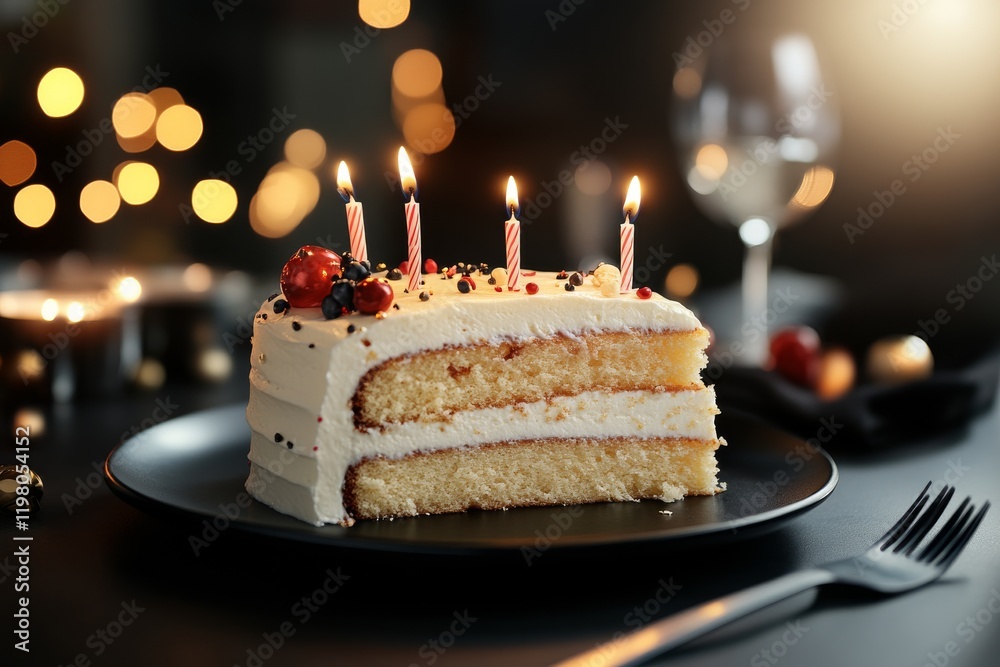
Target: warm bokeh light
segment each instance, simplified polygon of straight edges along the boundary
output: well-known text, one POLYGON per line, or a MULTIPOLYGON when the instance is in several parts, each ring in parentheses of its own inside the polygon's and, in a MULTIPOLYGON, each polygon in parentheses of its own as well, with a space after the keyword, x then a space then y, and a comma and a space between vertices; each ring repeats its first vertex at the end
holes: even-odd
POLYGON ((238 199, 236 191, 230 184, 218 179, 206 179, 200 181, 194 186, 191 197, 192 207, 195 214, 204 221, 211 223, 222 223, 230 219, 235 212, 238 204, 238 199))
POLYGON ((86 314, 85 306, 77 301, 72 301, 67 307, 66 316, 69 321, 74 323, 82 321, 86 314))
POLYGON ((186 268, 182 275, 182 281, 184 285, 189 291, 196 292, 205 292, 211 288, 213 280, 212 272, 209 266, 202 263, 193 263, 186 268))
POLYGON ((0 181, 9 186, 16 186, 28 180, 34 172, 37 165, 37 160, 35 152, 29 145, 17 140, 10 140, 0 146, 0 181))
POLYGON ((200 115, 194 108, 181 104, 169 107, 161 114, 156 122, 156 139, 167 149, 173 151, 183 151, 192 147, 201 137, 203 130, 203 123, 200 115))
POLYGON ((155 127, 151 127, 150 129, 136 137, 124 137, 116 133, 116 140, 122 150, 128 153, 140 153, 150 149, 156 142, 155 127))
POLYGON ((697 288, 699 281, 699 275, 696 269, 692 266, 688 264, 678 264, 671 268, 667 274, 665 280, 665 289, 668 296, 677 299, 683 299, 691 296, 697 288))
POLYGON ((433 154, 444 150, 454 139, 456 128, 456 123, 451 111, 442 104, 434 103, 420 104, 407 112, 402 124, 402 131, 407 144, 424 154, 433 154))
POLYGON ((585 195, 598 196, 607 192, 612 182, 612 174, 610 168, 604 163, 598 160, 589 160, 580 164, 574 174, 574 181, 577 188, 585 195))
POLYGON ((28 227, 37 228, 42 226, 49 222, 55 211, 55 197, 49 188, 40 184, 33 184, 24 187, 16 195, 14 201, 14 211, 16 218, 28 227))
POLYGON ((311 129, 301 129, 292 133, 285 142, 284 153, 287 160, 295 166, 311 169, 318 167, 325 158, 327 149, 325 141, 319 133, 311 129))
POLYGON ((112 286, 113 291, 117 293, 120 298, 125 302, 132 303, 138 300, 142 293, 142 287, 140 282, 134 276, 125 276, 112 286))
POLYGON ((817 207, 825 201, 832 190, 835 179, 835 174, 830 168, 820 165, 811 168, 806 172, 798 189, 792 199, 792 204, 801 208, 810 209, 817 207))
POLYGON ((396 27, 405 21, 410 11, 410 0, 359 0, 358 9, 359 15, 362 20, 373 28, 384 29, 396 27))
POLYGON ((206 382, 221 382, 225 380, 230 376, 233 366, 233 357, 227 350, 220 348, 212 348, 201 351, 198 355, 195 366, 199 377, 206 382))
POLYGON ((121 200, 118 190, 113 183, 103 180, 89 182, 81 191, 79 203, 81 211, 89 220, 95 223, 102 223, 111 219, 119 211, 121 200))
POLYGON ((260 235, 270 238, 278 238, 286 235, 296 228, 301 222, 315 207, 318 202, 320 191, 320 181, 312 171, 283 162, 272 168, 263 180, 251 201, 249 213, 251 226, 260 235))
POLYGON ((716 144, 706 144, 699 149, 695 158, 695 167, 703 178, 710 180, 718 180, 722 178, 728 167, 728 157, 725 149, 716 144))
POLYGON ((431 96, 441 87, 443 72, 442 65, 435 54, 425 49, 415 49, 402 53, 395 61, 392 71, 392 86, 403 95, 413 98, 419 98, 431 96))
POLYGON ((139 364, 132 379, 134 383, 138 388, 149 391, 158 389, 164 384, 166 377, 166 371, 163 365, 158 360, 151 358, 144 358, 139 364))
POLYGON ((76 111, 82 103, 84 96, 84 83, 78 74, 72 70, 62 67, 57 67, 47 72, 40 81, 37 90, 37 98, 42 111, 50 117, 64 117, 76 111))
POLYGON ((14 365, 18 374, 24 382, 36 381, 42 378, 44 375, 46 363, 40 354, 34 350, 23 350, 16 355, 14 359, 14 365))
POLYGON ((145 93, 135 92, 123 95, 115 104, 112 109, 112 123, 117 134, 126 139, 137 137, 151 129, 156 119, 156 108, 153 102, 145 93))
POLYGON ((695 97, 700 93, 702 84, 702 78, 699 72, 695 69, 691 67, 683 67, 676 72, 673 78, 673 88, 676 95, 681 98, 688 99, 695 97))
POLYGON ((149 202, 157 193, 159 186, 159 179, 157 171, 152 165, 142 162, 128 162, 120 165, 115 171, 114 182, 118 189, 123 201, 132 205, 139 205, 149 202))
POLYGON ((41 308, 41 316, 44 321, 53 321, 58 316, 59 310, 59 302, 52 298, 48 298, 43 301, 41 308))
POLYGON ((183 96, 175 89, 170 87, 159 87, 148 92, 148 96, 154 104, 157 114, 161 114, 168 108, 175 105, 184 104, 183 96))
POLYGON ((14 413, 12 423, 27 428, 33 438, 41 437, 46 433, 46 420, 44 414, 41 410, 26 407, 17 409, 14 413))

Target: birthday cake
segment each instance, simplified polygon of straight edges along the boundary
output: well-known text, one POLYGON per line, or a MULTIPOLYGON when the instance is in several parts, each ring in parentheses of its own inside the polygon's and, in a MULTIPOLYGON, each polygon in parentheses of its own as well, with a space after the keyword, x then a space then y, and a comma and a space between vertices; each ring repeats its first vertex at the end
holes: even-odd
POLYGON ((375 518, 529 506, 657 499, 666 501, 721 491, 714 451, 723 443, 714 428, 715 392, 700 380, 709 335, 689 310, 644 288, 618 293, 618 269, 604 265, 591 275, 524 271, 517 291, 508 289, 503 270, 459 265, 421 276, 419 291, 410 291, 398 270, 371 273, 370 266, 310 245, 294 255, 282 274, 282 292, 264 302, 255 316, 247 418, 252 431, 247 489, 255 498, 282 512, 317 525, 375 518))

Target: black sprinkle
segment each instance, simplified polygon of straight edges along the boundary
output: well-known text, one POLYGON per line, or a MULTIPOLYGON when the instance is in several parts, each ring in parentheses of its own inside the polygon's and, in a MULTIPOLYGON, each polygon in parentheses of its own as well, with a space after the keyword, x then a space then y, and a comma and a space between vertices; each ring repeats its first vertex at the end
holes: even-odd
POLYGON ((398 303, 394 303, 393 306, 394 309, 399 310, 400 308, 399 304, 398 303))
POLYGON ((496 279, 492 277, 490 277, 487 282, 488 282, 489 285, 496 285, 497 283, 496 279))
POLYGON ((571 282, 567 282, 565 285, 565 290, 570 292, 575 291, 575 287, 571 282))
POLYGON ((313 343, 311 343, 307 346, 311 349, 315 348, 315 344, 313 343))
POLYGON ((292 325, 293 330, 297 331, 301 330, 302 326, 298 321, 294 321, 293 320, 292 325))
POLYGON ((287 447, 290 451, 293 447, 293 445, 292 441, 288 441, 287 443, 287 447))
POLYGON ((268 316, 266 313, 261 313, 260 315, 263 320, 267 320, 268 316))
POLYGON ((284 439, 284 437, 279 433, 275 433, 275 434, 274 438, 276 443, 281 443, 284 439))
POLYGON ((289 309, 289 304, 287 300, 283 299, 279 299, 274 302, 273 308, 274 314, 280 314, 284 312, 289 309))
POLYGON ((267 299, 268 303, 272 301, 280 295, 280 293, 273 293, 275 294, 271 294, 267 299))
POLYGON ((420 300, 423 301, 428 301, 430 297, 430 295, 426 292, 421 292, 419 296, 420 300))
POLYGON ((352 324, 348 326, 347 331, 349 333, 353 333, 357 330, 356 329, 355 325, 352 324))

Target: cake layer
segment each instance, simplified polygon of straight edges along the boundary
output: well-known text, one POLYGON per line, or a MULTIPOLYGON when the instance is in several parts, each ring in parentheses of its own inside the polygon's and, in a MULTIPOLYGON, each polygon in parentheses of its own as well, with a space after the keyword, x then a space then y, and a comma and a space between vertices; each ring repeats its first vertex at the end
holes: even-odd
POLYGON ((718 492, 715 451, 721 442, 673 438, 629 439, 551 438, 487 444, 476 447, 411 454, 401 459, 370 458, 350 467, 344 486, 345 504, 354 518, 376 518, 462 511, 470 508, 495 509, 521 506, 626 501, 653 498, 672 501, 687 495, 710 495, 718 492))
POLYGON ((382 428, 385 424, 414 420, 437 421, 456 411, 529 402, 579 393, 580 389, 614 392, 701 387, 700 371, 707 361, 703 351, 708 341, 707 331, 699 328, 691 331, 609 332, 556 336, 518 341, 514 340, 444 348, 390 359, 369 370, 362 379, 352 400, 355 426, 361 429, 382 428))

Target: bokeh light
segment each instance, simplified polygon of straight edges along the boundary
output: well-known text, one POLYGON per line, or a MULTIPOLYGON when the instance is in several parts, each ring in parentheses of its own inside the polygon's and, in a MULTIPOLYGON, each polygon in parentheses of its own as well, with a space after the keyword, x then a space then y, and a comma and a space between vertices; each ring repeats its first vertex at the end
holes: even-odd
POLYGON ((21 189, 16 195, 14 201, 14 212, 17 219, 28 227, 37 228, 42 226, 49 222, 54 213, 56 201, 52 191, 46 186, 39 184, 32 184, 21 189))
POLYGON ((695 158, 695 167, 704 178, 710 180, 718 180, 722 178, 728 167, 728 156, 724 148, 716 144, 705 144, 698 151, 695 158))
POLYGON ((262 236, 269 238, 280 238, 293 231, 315 207, 318 202, 320 191, 319 180, 313 172, 283 161, 274 166, 264 178, 257 192, 251 200, 249 210, 249 216, 252 229, 262 236))
POLYGON ((115 169, 114 182, 124 202, 133 205, 139 205, 149 202, 155 195, 159 188, 159 177, 157 171, 152 165, 142 162, 127 162, 121 164, 115 169))
POLYGON ((691 67, 681 67, 675 74, 673 78, 673 88, 676 95, 681 98, 688 99, 695 97, 700 93, 702 84, 702 78, 700 73, 695 69, 691 67))
POLYGON ((442 65, 435 54, 425 49, 414 49, 405 52, 398 57, 393 65, 392 76, 392 86, 403 95, 414 98, 418 98, 431 96, 441 87, 443 72, 442 65))
POLYGON ((834 171, 825 166, 819 165, 811 168, 806 172, 797 191, 792 199, 792 205, 805 209, 811 209, 817 207, 826 200, 833 188, 835 177, 834 171))
POLYGON ((210 223, 222 223, 230 219, 235 212, 238 204, 238 199, 236 191, 230 184, 218 179, 206 179, 198 182, 193 189, 191 199, 193 212, 201 219, 210 223))
POLYGON ((41 308, 41 316, 44 321, 53 321, 58 316, 59 310, 59 302, 52 298, 48 298, 43 301, 41 308))
POLYGON ((410 0, 359 0, 358 10, 360 18, 366 23, 374 28, 385 29, 396 27, 405 21, 410 11, 410 0))
POLYGON ((79 203, 81 211, 89 220, 95 223, 102 223, 111 219, 119 211, 121 200, 118 190, 113 183, 105 180, 97 180, 89 183, 81 190, 79 203))
POLYGON ((152 100, 144 93, 134 92, 123 95, 115 104, 112 109, 112 124, 117 134, 125 139, 137 137, 151 129, 156 119, 156 108, 152 100))
POLYGON ((402 130, 407 143, 424 154, 432 154, 444 150, 454 139, 456 128, 455 120, 451 111, 442 104, 434 103, 420 104, 407 112, 403 121, 402 130))
POLYGON ((132 303, 138 300, 142 293, 142 287, 139 280, 132 276, 125 276, 112 285, 112 289, 124 302, 132 303))
POLYGON ((200 114, 193 108, 182 104, 171 106, 163 111, 156 122, 156 138, 158 142, 170 151, 184 151, 195 145, 202 135, 203 129, 203 123, 200 114))
POLYGON ((84 96, 84 83, 78 74, 72 70, 64 67, 58 67, 49 71, 41 78, 37 90, 37 96, 38 102, 43 112, 50 117, 64 117, 76 111, 82 103, 84 96))
POLYGON ((193 263, 186 268, 182 275, 182 281, 184 285, 189 291, 196 292, 204 292, 210 289, 213 281, 212 269, 203 263, 193 263))
POLYGON ((325 158, 327 149, 325 140, 319 133, 311 129, 300 129, 291 134, 285 142, 284 151, 286 159, 295 166, 311 169, 318 167, 325 158))
POLYGON ((86 311, 84 305, 77 301, 72 301, 67 307, 66 316, 69 321, 74 323, 82 321, 86 315, 86 311))
POLYGON ((9 186, 16 186, 28 180, 35 171, 37 164, 36 154, 30 146, 18 140, 10 140, 0 146, 0 181, 9 186))
POLYGON ((584 194, 594 196, 602 195, 610 188, 612 181, 612 173, 610 169, 604 162, 597 160, 587 160, 579 165, 574 174, 574 181, 577 188, 584 194))
POLYGON ((175 105, 184 104, 183 96, 175 89, 170 87, 159 87, 149 91, 147 95, 153 103, 158 114, 161 114, 168 108, 175 105))
POLYGON ((697 288, 699 281, 699 275, 696 269, 692 266, 688 264, 678 264, 671 268, 667 274, 665 280, 665 289, 668 296, 677 299, 684 299, 692 295, 697 288))

